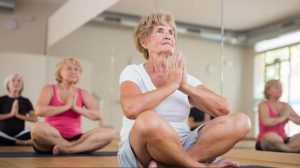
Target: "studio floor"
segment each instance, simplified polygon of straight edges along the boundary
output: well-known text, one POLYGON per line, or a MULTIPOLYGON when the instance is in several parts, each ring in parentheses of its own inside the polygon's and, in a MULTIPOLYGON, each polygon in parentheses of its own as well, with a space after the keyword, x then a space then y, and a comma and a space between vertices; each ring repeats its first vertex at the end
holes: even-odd
MULTIPOLYGON (((0 168, 86 168, 115 167, 119 167, 117 157, 115 156, 82 156, 60 157, 54 157, 48 156, 50 157, 0 157, 0 168)), ((223 156, 226 158, 231 159, 239 162, 241 166, 256 167, 253 165, 260 166, 275 167, 290 168, 300 168, 300 154, 283 153, 273 152, 262 152, 253 150, 254 140, 244 140, 237 144, 234 149, 233 149, 223 156)), ((23 147, 0 147, 0 152, 31 152, 32 148, 28 146, 23 147)), ((99 151, 105 151, 109 152, 118 150, 118 145, 119 139, 115 138, 111 144, 99 151)))

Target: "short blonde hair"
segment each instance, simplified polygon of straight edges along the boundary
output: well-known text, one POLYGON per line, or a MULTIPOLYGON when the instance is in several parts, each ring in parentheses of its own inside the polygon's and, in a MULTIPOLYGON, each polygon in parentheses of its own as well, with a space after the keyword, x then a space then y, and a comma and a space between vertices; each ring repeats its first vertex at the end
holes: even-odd
POLYGON ((4 86, 7 91, 9 91, 9 86, 8 86, 10 81, 14 78, 15 78, 15 77, 20 79, 22 84, 22 85, 21 89, 19 93, 21 95, 22 92, 24 87, 24 83, 23 79, 21 75, 17 73, 14 73, 14 74, 7 76, 4 82, 4 86))
POLYGON ((282 83, 278 80, 276 80, 272 79, 272 80, 267 81, 265 85, 264 92, 263 93, 266 99, 270 99, 270 96, 268 92, 271 86, 272 87, 274 85, 279 83, 280 84, 282 83))
POLYGON ((68 58, 63 58, 56 66, 56 70, 55 74, 56 80, 59 84, 60 83, 62 82, 62 78, 61 74, 60 74, 63 67, 66 63, 71 62, 71 63, 76 65, 76 67, 77 65, 81 74, 82 70, 82 66, 79 61, 78 59, 71 57, 66 57, 68 58))
POLYGON ((134 41, 137 49, 143 54, 145 59, 148 59, 149 57, 148 51, 144 48, 141 44, 142 41, 149 37, 149 36, 152 32, 154 28, 154 26, 159 25, 170 25, 174 32, 174 38, 176 39, 177 34, 176 33, 176 26, 173 18, 170 14, 159 12, 157 12, 145 17, 141 18, 138 24, 135 29, 134 34, 134 41))

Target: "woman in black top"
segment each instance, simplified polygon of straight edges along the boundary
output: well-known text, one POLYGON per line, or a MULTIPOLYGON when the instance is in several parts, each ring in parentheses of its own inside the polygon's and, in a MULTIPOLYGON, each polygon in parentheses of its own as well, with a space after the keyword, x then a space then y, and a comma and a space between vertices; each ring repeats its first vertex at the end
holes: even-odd
POLYGON ((26 98, 21 96, 23 88, 23 82, 22 77, 18 74, 14 74, 10 76, 5 80, 5 87, 8 91, 7 95, 1 96, 0 99, 0 145, 27 145, 32 144, 31 138, 29 130, 25 129, 25 121, 36 122, 38 119, 34 112, 33 107, 30 101, 26 98))

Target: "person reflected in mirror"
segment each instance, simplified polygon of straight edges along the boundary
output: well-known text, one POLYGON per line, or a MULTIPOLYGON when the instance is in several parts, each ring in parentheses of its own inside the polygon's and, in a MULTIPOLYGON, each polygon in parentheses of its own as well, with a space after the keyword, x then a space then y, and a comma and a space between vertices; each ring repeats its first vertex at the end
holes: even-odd
POLYGON ((255 148, 258 150, 271 151, 300 153, 300 134, 297 134, 290 137, 285 133, 285 127, 286 123, 290 121, 300 126, 300 117, 288 103, 280 101, 280 97, 282 96, 282 86, 280 80, 270 80, 266 82, 264 92, 265 99, 259 105, 258 111, 259 113, 259 133, 257 137, 255 148))
POLYGON ((94 121, 99 121, 102 117, 98 106, 96 102, 93 98, 92 94, 83 89, 76 86, 79 80, 82 71, 82 67, 79 61, 74 58, 64 58, 57 64, 56 73, 56 84, 45 85, 42 89, 36 106, 36 112, 38 116, 45 118, 45 122, 39 122, 33 125, 32 130, 33 145, 34 149, 37 153, 70 154, 88 152, 92 152, 102 148, 109 144, 112 140, 114 136, 114 130, 111 128, 95 128, 83 133, 81 129, 81 120, 82 116, 94 121))
POLYGON ((22 96, 21 94, 23 90, 24 86, 23 79, 21 75, 16 73, 11 75, 7 77, 4 83, 5 88, 7 92, 7 95, 1 96, 0 99, 0 145, 32 145, 32 142, 30 134, 30 129, 25 128, 25 121, 33 122, 37 122, 38 120, 33 108, 32 104, 28 98, 22 96))
POLYGON ((228 115, 229 111, 229 106, 225 98, 215 93, 206 87, 196 78, 187 73, 186 61, 186 57, 180 50, 176 49, 176 27, 172 16, 163 12, 158 12, 142 18, 139 22, 134 33, 135 43, 138 50, 144 55, 146 62, 138 65, 133 64, 125 67, 120 76, 120 100, 124 115, 120 134, 121 140, 118 156, 120 167, 154 167, 158 166, 175 167, 236 167, 240 165, 236 162, 225 159, 217 159, 222 155, 229 151, 235 144, 245 136, 250 129, 250 123, 249 119, 245 114, 237 113, 228 115), (208 122, 204 125, 197 127, 194 131, 190 131, 186 122, 191 105, 204 110, 204 112, 217 118, 208 122))

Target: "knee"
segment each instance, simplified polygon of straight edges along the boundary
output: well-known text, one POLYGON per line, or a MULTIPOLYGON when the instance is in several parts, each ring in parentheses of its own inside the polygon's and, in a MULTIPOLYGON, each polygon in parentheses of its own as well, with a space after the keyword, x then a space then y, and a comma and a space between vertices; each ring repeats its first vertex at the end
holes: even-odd
POLYGON ((156 132, 160 129, 162 129, 162 120, 155 111, 147 111, 139 115, 135 121, 134 127, 139 131, 144 134, 156 132))
POLYGON ((34 124, 31 126, 31 136, 34 140, 35 139, 39 137, 44 136, 44 134, 42 133, 44 133, 43 129, 44 131, 43 127, 44 129, 46 125, 46 123, 38 122, 34 124))
POLYGON ((241 132, 245 135, 251 130, 251 123, 249 118, 246 114, 242 113, 235 113, 237 114, 233 114, 232 122, 235 124, 235 128, 241 132))
POLYGON ((242 113, 237 113, 230 115, 226 116, 225 115, 223 120, 225 121, 226 127, 230 128, 229 130, 234 134, 238 135, 240 137, 244 137, 251 129, 251 123, 249 118, 246 114, 242 113))
POLYGON ((114 139, 115 135, 116 134, 114 129, 112 128, 105 128, 106 136, 108 141, 112 141, 114 139))

